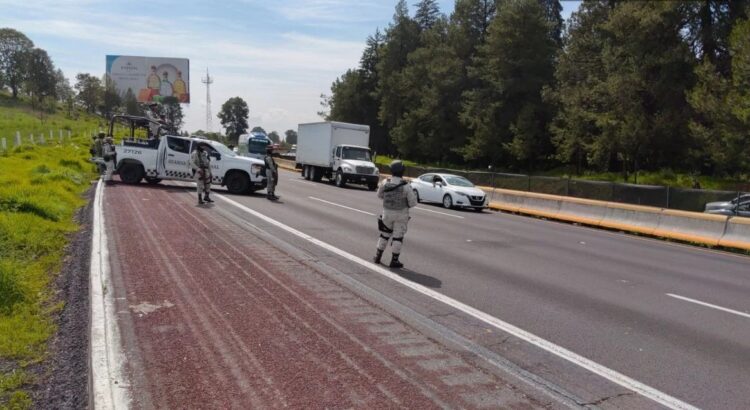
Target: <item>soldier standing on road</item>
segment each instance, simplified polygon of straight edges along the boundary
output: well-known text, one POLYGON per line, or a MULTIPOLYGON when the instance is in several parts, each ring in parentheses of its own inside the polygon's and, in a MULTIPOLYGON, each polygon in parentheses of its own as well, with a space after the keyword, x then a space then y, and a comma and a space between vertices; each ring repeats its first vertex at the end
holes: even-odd
POLYGON ((267 187, 267 199, 271 200, 275 200, 279 199, 275 194, 275 188, 277 184, 278 180, 278 168, 272 156, 273 150, 272 146, 266 146, 266 155, 264 159, 266 169, 267 187))
POLYGON ((150 119, 149 126, 149 139, 158 139, 162 121, 160 113, 158 109, 158 105, 155 101, 149 104, 149 109, 145 113, 146 117, 150 119))
POLYGON ((102 163, 104 138, 105 134, 100 132, 98 135, 94 135, 92 144, 90 148, 90 152, 92 156, 95 160, 96 165, 100 175, 104 174, 105 170, 105 165, 102 163))
POLYGON ((110 135, 104 139, 102 147, 102 156, 105 163, 105 172, 104 179, 105 183, 110 184, 112 183, 112 175, 114 171, 116 158, 116 152, 113 139, 110 135))
POLYGON ((390 165, 392 177, 383 181, 379 187, 377 193, 378 198, 383 199, 383 212, 378 221, 380 236, 377 245, 377 253, 373 259, 375 263, 380 263, 384 250, 391 239, 392 258, 389 267, 402 269, 403 265, 399 260, 404 237, 406 233, 409 219, 409 208, 416 206, 417 200, 409 182, 402 179, 405 168, 401 161, 395 160, 390 165))
POLYGON ((191 155, 191 166, 196 184, 198 197, 198 204, 201 205, 205 202, 211 203, 215 202, 209 196, 212 176, 210 166, 210 159, 202 144, 198 144, 196 148, 191 155))

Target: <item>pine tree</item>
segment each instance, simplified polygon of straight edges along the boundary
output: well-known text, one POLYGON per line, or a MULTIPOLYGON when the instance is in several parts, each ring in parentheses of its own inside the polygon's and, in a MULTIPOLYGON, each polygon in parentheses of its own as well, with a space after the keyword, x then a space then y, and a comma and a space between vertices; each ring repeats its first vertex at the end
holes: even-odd
POLYGON ((436 0, 421 0, 415 4, 417 8, 414 19, 417 23, 422 31, 428 30, 433 27, 441 16, 440 10, 436 0))
POLYGON ((556 46, 548 34, 550 26, 546 18, 545 12, 536 0, 507 0, 501 4, 497 16, 490 25, 486 44, 481 45, 473 66, 470 70, 470 76, 478 82, 479 86, 465 93, 465 104, 461 116, 462 121, 473 131, 468 145, 463 151, 466 158, 486 163, 505 164, 527 169, 539 166, 536 159, 545 157, 551 148, 547 131, 547 125, 551 116, 550 107, 542 101, 542 89, 551 84, 556 46))

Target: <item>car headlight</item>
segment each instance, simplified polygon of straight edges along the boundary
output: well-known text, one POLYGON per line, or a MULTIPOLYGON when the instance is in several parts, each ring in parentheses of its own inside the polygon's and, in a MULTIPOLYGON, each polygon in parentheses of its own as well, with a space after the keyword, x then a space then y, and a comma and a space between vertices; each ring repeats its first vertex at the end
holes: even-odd
POLYGON ((455 193, 462 196, 467 197, 468 197, 468 194, 464 193, 465 192, 456 191, 455 193))
POLYGON ((261 173, 262 167, 261 165, 257 164, 253 164, 251 167, 251 172, 256 175, 261 173))
POLYGON ((342 167, 344 171, 348 172, 352 172, 352 168, 351 168, 347 166, 344 166, 342 167))

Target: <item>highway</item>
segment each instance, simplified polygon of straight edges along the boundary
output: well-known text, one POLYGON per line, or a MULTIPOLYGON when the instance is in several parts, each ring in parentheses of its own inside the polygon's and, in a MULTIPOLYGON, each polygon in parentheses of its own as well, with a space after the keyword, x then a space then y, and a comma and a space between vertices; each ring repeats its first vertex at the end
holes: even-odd
MULTIPOLYGON (((401 259, 407 266, 401 276, 529 332, 690 405, 708 409, 750 407, 750 258, 679 244, 502 213, 449 210, 421 203, 413 212, 401 259)), ((633 407, 626 400, 638 400, 632 392, 491 327, 478 325, 469 318, 350 262, 282 230, 264 220, 245 214, 248 222, 342 270, 360 282, 387 295, 497 353, 585 401, 621 400, 611 403, 617 407, 633 407)), ((353 255, 368 260, 372 257, 377 236, 376 219, 380 206, 374 193, 355 187, 340 189, 325 183, 307 182, 295 173, 282 171, 278 190, 280 202, 269 202, 261 196, 226 196, 233 201, 353 255)), ((226 201, 215 206, 227 207, 226 201)))

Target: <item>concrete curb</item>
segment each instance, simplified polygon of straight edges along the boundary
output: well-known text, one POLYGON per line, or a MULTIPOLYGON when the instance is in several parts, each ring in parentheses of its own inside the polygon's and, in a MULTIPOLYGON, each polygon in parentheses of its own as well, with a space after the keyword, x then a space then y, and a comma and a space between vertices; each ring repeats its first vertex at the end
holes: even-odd
POLYGON ((122 366, 123 364, 118 324, 116 320, 116 313, 111 285, 108 248, 102 204, 104 184, 100 178, 97 184, 93 207, 92 240, 90 275, 90 336, 89 347, 90 351, 89 366, 89 407, 93 409, 129 409, 130 398, 129 385, 123 376, 122 366))

